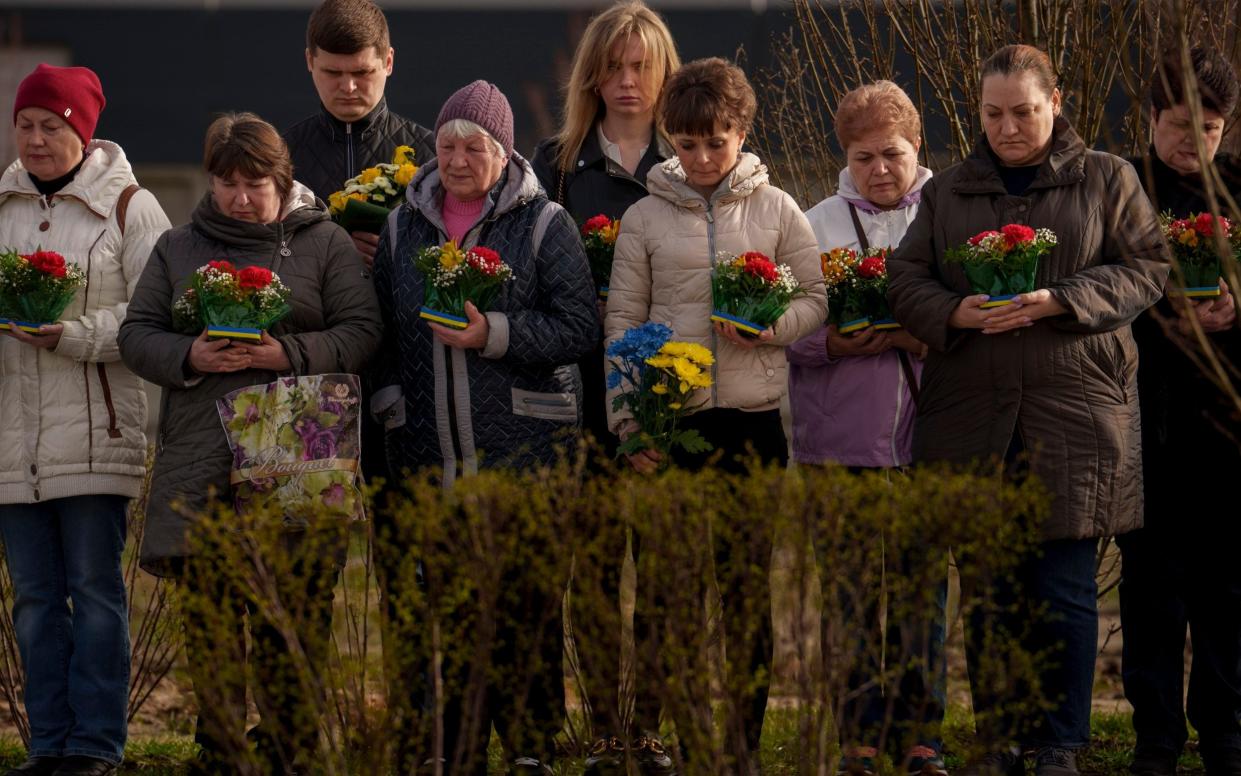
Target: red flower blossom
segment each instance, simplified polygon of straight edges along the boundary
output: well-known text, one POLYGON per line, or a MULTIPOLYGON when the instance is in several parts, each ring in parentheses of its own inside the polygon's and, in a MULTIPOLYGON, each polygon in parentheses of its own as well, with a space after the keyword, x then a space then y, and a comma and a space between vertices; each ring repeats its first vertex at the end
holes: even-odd
POLYGON ((611 222, 607 216, 601 214, 590 218, 582 225, 582 235, 587 236, 594 232, 605 228, 609 226, 611 222))
POLYGON ((973 246, 977 246, 986 238, 1000 233, 992 229, 976 234, 976 235, 968 239, 968 243, 973 246))
POLYGON ((863 259, 858 266, 858 276, 865 278, 877 278, 886 275, 886 268, 885 257, 881 256, 870 256, 863 259))
POLYGON ((499 254, 494 250, 484 247, 475 247, 468 252, 467 259, 469 264, 479 271, 486 275, 491 276, 495 275, 499 270, 502 263, 499 254))
POLYGON ((37 251, 24 257, 37 270, 52 277, 61 278, 66 277, 67 271, 64 257, 58 253, 50 251, 37 251))
MULTIPOLYGON (((1216 227, 1216 218, 1209 213, 1200 213, 1194 221, 1192 226, 1201 236, 1206 237, 1214 236, 1216 227)), ((1218 220, 1219 229, 1225 234, 1230 230, 1230 225, 1227 218, 1221 217, 1218 220)))
POLYGON ((230 261, 223 260, 208 261, 207 268, 235 276, 237 272, 234 266, 230 261))
POLYGON ((258 290, 264 288, 269 285, 273 277, 273 273, 267 269, 255 266, 243 267, 237 274, 238 284, 240 288, 258 290))
POLYGON ((779 274, 775 264, 766 256, 759 252, 752 251, 741 255, 744 260, 743 271, 748 274, 760 278, 772 284, 778 280, 779 274))
POLYGON ((1010 224, 1001 228, 1001 232, 1007 239, 1010 248, 1033 242, 1035 239, 1035 230, 1028 226, 1019 224, 1010 224))

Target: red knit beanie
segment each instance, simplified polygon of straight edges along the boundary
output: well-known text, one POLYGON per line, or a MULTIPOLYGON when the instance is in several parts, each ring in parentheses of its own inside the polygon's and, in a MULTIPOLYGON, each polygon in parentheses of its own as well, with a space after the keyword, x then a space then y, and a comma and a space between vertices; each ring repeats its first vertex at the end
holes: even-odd
POLYGON ((100 114, 106 103, 99 78, 91 69, 83 67, 57 67, 43 63, 38 65, 18 86, 13 111, 13 119, 15 124, 18 112, 28 107, 43 108, 63 118, 81 138, 84 145, 92 139, 100 114))
POLYGON ((506 155, 512 155, 514 141, 513 116, 508 100, 497 86, 482 80, 477 80, 457 91, 444 103, 435 125, 436 134, 446 122, 456 119, 465 119, 483 128, 497 140, 503 148, 506 155))

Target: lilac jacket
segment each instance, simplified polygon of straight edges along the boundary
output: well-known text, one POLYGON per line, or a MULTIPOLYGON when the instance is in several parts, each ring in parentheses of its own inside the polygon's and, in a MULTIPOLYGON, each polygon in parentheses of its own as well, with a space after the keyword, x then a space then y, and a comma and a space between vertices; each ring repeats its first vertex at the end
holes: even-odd
MULTIPOLYGON (((826 349, 826 327, 821 328, 786 349, 790 367, 790 402, 793 425, 793 456, 798 463, 812 464, 835 463, 856 467, 889 467, 910 464, 915 407, 907 381, 894 349, 876 356, 830 358, 826 349)), ((837 247, 860 248, 847 206, 853 201, 871 246, 897 246, 917 212, 920 189, 931 176, 930 170, 922 167, 903 208, 878 212, 859 195, 847 169, 841 172, 837 194, 817 204, 806 213, 822 251, 837 247)), ((915 374, 920 375, 922 367, 920 360, 910 355, 915 374)))

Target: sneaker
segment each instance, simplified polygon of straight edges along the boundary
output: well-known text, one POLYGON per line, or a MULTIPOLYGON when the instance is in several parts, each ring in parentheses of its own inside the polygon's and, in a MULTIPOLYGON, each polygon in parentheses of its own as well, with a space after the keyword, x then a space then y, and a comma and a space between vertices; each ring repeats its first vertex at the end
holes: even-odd
POLYGON ((1035 776, 1079 776, 1076 760, 1076 753, 1072 750, 1056 747, 1042 747, 1037 750, 1035 757, 1035 776))
POLYGON ((1138 747, 1128 768, 1129 772, 1135 776, 1175 776, 1178 756, 1170 750, 1161 748, 1138 747))
POLYGON ((1020 750, 1015 747, 1011 747, 1003 750, 987 753, 979 759, 965 766, 960 772, 960 776, 1024 776, 1024 762, 1020 750))
POLYGON ((676 776, 675 764, 659 737, 651 734, 643 734, 634 739, 631 748, 632 755, 643 776, 676 776))
POLYGON ((1207 776, 1241 776, 1241 749, 1233 748, 1206 748, 1200 747, 1204 765, 1207 776))
POLYGON ((622 775, 626 772, 624 767, 625 749, 623 742, 617 736, 604 736, 597 739, 591 744, 584 762, 585 768, 583 776, 610 776, 613 774, 622 775))
POLYGON ((924 745, 919 745, 913 747, 906 752, 904 759, 906 773, 910 776, 948 776, 948 772, 943 758, 939 751, 933 747, 924 745))
POLYGON ((513 760, 509 772, 513 776, 553 776, 553 772, 550 765, 542 763, 538 759, 530 757, 518 757, 513 760))
POLYGON ((837 776, 874 776, 877 772, 877 763, 878 751, 875 747, 865 746, 853 746, 847 748, 842 754, 837 771, 837 776))

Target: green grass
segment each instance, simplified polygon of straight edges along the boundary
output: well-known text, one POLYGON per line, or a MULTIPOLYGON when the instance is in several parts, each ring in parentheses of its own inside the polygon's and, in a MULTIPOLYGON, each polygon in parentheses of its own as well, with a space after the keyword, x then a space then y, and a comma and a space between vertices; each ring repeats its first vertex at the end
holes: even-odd
MULTIPOLYGON (((1133 744, 1133 734, 1128 713, 1096 713, 1092 718, 1092 745, 1079 757, 1079 769, 1089 776, 1121 776, 1125 775, 1133 744)), ((195 746, 187 735, 130 739, 120 774, 164 774, 171 776, 185 773, 185 763, 193 754, 195 746)), ((762 744, 762 755, 766 776, 796 776, 797 716, 794 711, 773 708, 768 714, 762 744)), ((958 707, 951 707, 947 716, 945 730, 949 770, 959 769, 964 763, 957 754, 966 748, 970 737, 968 712, 958 707)), ((0 738, 0 767, 10 767, 24 760, 24 748, 16 738, 0 738)), ((1202 773, 1202 764, 1196 749, 1196 740, 1192 740, 1180 762, 1180 771, 1187 774, 1202 773)), ((493 737, 490 773, 503 774, 501 752, 493 737)), ((560 773, 566 776, 576 776, 582 772, 580 762, 563 763, 560 773)))

